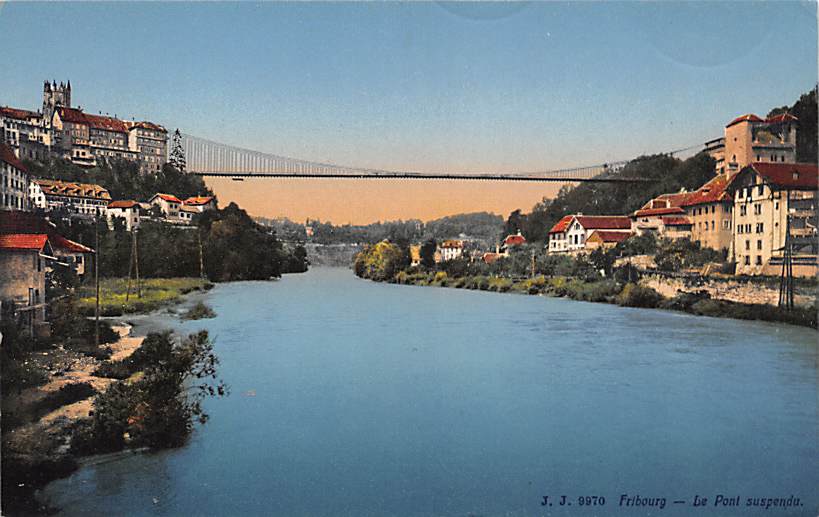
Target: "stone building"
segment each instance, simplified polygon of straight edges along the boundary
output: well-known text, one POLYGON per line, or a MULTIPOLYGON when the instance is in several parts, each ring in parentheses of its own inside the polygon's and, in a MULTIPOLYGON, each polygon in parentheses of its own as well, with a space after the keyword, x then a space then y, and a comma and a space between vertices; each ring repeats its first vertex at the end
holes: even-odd
POLYGON ((28 191, 29 177, 27 169, 19 160, 10 146, 0 142, 0 210, 4 209, 19 210, 27 210, 29 207, 28 191))
POLYGON ((735 173, 753 162, 796 163, 796 126, 797 118, 790 114, 785 113, 763 119, 753 114, 749 114, 738 117, 729 123, 725 128, 723 137, 706 142, 706 150, 716 161, 716 170, 718 174, 735 173))
POLYGON ((47 234, 18 234, 0 234, 0 304, 12 303, 18 316, 22 319, 26 327, 32 328, 46 319, 46 302, 45 298, 46 268, 43 256, 53 256, 53 250, 47 234))
POLYGON ((726 190, 735 177, 734 173, 720 174, 706 183, 695 191, 687 194, 681 204, 685 209, 692 224, 690 237, 692 241, 699 242, 701 246, 718 250, 729 250, 732 242, 732 220, 733 200, 731 196, 726 190))
POLYGON ((167 130, 162 126, 145 121, 140 122, 125 122, 129 129, 129 148, 133 151, 137 153, 137 158, 140 162, 140 172, 144 174, 148 173, 155 174, 159 173, 167 160, 167 130))
POLYGON ((82 167, 94 167, 99 160, 118 158, 139 161, 141 173, 158 173, 167 160, 167 131, 161 126, 147 121, 127 122, 114 117, 85 113, 80 107, 72 107, 71 88, 70 81, 66 84, 46 81, 43 88, 42 113, 0 106, 0 140, 11 146, 18 157, 42 160, 50 154, 61 156, 82 167))
POLYGON ((41 160, 48 156, 52 142, 52 131, 44 125, 41 113, 8 107, 0 107, 0 143, 4 143, 12 148, 16 156, 22 159, 34 159, 41 160))
POLYGON ((790 230, 793 258, 793 273, 798 276, 815 276, 817 272, 817 249, 819 245, 817 210, 819 183, 818 166, 813 164, 763 163, 753 163, 741 170, 726 188, 733 199, 733 230, 732 255, 736 262, 736 274, 759 275, 778 275, 781 271, 786 235, 790 230))

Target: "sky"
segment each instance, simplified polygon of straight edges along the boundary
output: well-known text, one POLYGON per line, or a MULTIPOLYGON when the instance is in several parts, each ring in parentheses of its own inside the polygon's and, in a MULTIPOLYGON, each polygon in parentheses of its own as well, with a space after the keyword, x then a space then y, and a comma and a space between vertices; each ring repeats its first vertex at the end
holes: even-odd
MULTIPOLYGON (((34 3, 0 2, 0 104, 31 109, 41 106, 43 79, 71 80, 73 103, 90 112, 154 121, 196 136, 256 150, 317 161, 380 169, 440 172, 541 170, 603 163, 697 144, 721 135, 725 124, 738 115, 792 103, 817 82, 817 25, 815 2, 639 2, 457 3, 123 3, 34 3)), ((505 215, 516 208, 527 210, 544 196, 552 196, 559 185, 448 182, 251 180, 243 182, 213 182, 222 203, 234 199, 255 215, 361 223, 386 219, 429 218, 465 211, 487 210, 505 215)))

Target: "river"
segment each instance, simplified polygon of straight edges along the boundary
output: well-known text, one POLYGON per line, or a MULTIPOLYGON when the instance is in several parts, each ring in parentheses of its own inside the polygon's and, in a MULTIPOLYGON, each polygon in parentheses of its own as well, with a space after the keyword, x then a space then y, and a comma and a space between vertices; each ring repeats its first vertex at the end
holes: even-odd
POLYGON ((496 515, 816 515, 819 483, 817 433, 817 333, 811 329, 519 295, 382 284, 356 279, 348 269, 319 269, 275 281, 220 284, 207 295, 218 316, 214 319, 174 324, 180 332, 208 328, 221 361, 220 375, 231 386, 230 396, 206 402, 211 421, 196 430, 186 447, 152 454, 138 454, 89 465, 47 487, 44 495, 66 515, 279 515, 283 516, 496 515), (802 507, 767 510, 713 506, 717 494, 740 499, 799 496, 802 507), (666 497, 666 508, 619 505, 624 494, 644 503, 666 497), (578 496, 604 496, 604 506, 579 507, 578 496), (709 498, 705 508, 692 508, 694 495, 709 498), (560 506, 561 494, 573 505, 560 506), (540 506, 546 495, 553 506, 540 506))

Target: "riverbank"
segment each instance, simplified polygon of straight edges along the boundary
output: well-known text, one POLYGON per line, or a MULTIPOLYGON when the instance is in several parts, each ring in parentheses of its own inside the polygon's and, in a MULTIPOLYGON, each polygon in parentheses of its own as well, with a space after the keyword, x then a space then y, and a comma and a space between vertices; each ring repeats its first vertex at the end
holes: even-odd
POLYGON ((664 295, 648 285, 648 279, 631 282, 618 282, 615 278, 588 282, 574 278, 561 276, 547 277, 542 275, 526 279, 513 279, 502 277, 481 275, 450 277, 444 271, 416 272, 399 271, 387 282, 396 284, 456 288, 509 293, 563 297, 581 301, 616 304, 621 306, 649 308, 678 311, 696 315, 747 320, 757 320, 786 323, 817 329, 817 312, 815 304, 807 307, 796 307, 789 312, 769 304, 752 304, 714 298, 705 290, 693 291, 677 290, 672 296, 664 295))
POLYGON ((174 279, 167 284, 167 288, 159 288, 162 280, 151 280, 145 283, 148 299, 143 304, 132 295, 130 300, 138 303, 124 306, 118 302, 120 297, 124 300, 125 280, 106 280, 104 291, 108 312, 126 312, 153 307, 151 312, 129 313, 127 318, 106 316, 103 320, 116 332, 116 340, 96 348, 91 345, 78 347, 66 342, 56 342, 46 348, 31 350, 20 362, 38 379, 30 385, 4 390, 2 399, 3 421, 2 454, 3 490, 3 509, 5 515, 42 515, 55 511, 36 499, 36 492, 51 481, 68 475, 78 468, 81 456, 70 447, 77 431, 93 415, 95 398, 103 394, 118 381, 101 370, 106 365, 125 363, 142 345, 147 334, 167 328, 185 314, 185 310, 202 303, 205 296, 196 279, 174 279))

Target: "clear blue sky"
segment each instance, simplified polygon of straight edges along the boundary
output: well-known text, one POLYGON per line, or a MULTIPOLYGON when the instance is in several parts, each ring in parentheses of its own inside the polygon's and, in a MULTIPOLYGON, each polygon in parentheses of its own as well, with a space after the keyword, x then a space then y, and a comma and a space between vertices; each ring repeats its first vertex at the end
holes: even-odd
POLYGON ((74 102, 88 111, 151 120, 207 138, 279 154, 351 165, 420 170, 534 170, 603 162, 697 143, 719 135, 729 119, 746 112, 766 112, 770 107, 791 103, 817 82, 816 3, 544 3, 530 4, 260 3, 10 3, 0 4, 0 104, 26 108, 40 107, 43 79, 72 80, 74 102))

